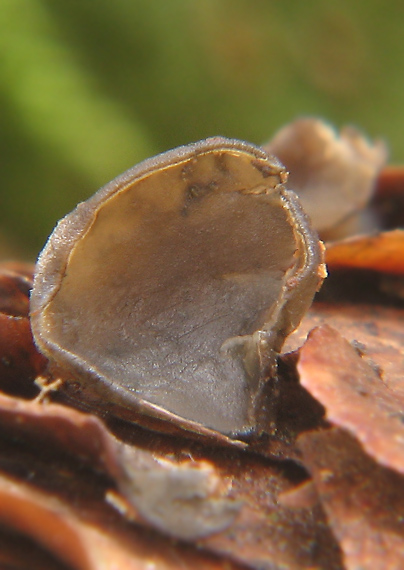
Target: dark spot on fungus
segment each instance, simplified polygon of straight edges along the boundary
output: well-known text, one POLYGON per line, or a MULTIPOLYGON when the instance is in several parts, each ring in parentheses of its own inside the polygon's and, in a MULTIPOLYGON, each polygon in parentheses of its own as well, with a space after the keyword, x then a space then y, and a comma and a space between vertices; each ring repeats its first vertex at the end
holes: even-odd
POLYGON ((127 416, 133 411, 135 419, 153 417, 197 433, 235 437, 266 427, 257 424, 263 387, 274 372, 276 355, 286 337, 299 323, 321 282, 322 252, 319 242, 294 194, 284 188, 285 170, 276 159, 250 144, 218 137, 173 150, 139 164, 114 180, 60 221, 39 258, 31 303, 32 328, 38 346, 62 374, 80 382, 83 398, 127 416))

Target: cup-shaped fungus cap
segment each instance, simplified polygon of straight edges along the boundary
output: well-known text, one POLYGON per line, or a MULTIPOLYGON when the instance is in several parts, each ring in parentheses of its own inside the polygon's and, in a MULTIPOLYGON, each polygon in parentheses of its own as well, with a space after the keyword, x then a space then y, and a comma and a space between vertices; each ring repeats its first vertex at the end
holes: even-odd
POLYGON ((152 417, 200 434, 225 434, 232 437, 256 430, 261 391, 274 369, 276 355, 286 336, 299 324, 324 276, 321 246, 295 195, 284 187, 286 172, 278 160, 251 144, 217 137, 179 148, 140 163, 105 186, 58 223, 39 258, 31 301, 31 315, 34 337, 39 348, 63 374, 64 378, 79 384, 82 397, 128 417, 132 410, 137 422, 152 417))

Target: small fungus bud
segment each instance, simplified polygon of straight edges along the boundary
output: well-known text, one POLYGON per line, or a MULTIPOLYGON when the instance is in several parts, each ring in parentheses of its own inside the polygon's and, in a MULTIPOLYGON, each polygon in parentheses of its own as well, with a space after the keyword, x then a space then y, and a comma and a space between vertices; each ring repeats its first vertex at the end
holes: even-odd
POLYGON ((58 223, 39 258, 31 302, 32 327, 37 346, 51 360, 64 378, 80 385, 81 397, 127 418, 132 410, 136 422, 152 417, 199 434, 224 434, 232 438, 256 431, 263 388, 275 369, 275 360, 286 336, 299 324, 323 278, 322 247, 294 193, 284 189, 287 174, 278 160, 251 144, 217 137, 179 148, 140 163, 105 186, 58 223))

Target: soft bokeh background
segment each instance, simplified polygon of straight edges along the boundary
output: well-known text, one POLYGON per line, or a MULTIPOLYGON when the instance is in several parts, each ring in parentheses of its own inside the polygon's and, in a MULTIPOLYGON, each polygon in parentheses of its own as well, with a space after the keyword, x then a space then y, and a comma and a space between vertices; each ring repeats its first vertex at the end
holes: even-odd
POLYGON ((402 1, 360 0, 355 1, 281 0, 0 0, 0 154, 1 174, 0 203, 0 256, 35 258, 57 220, 106 182, 141 159, 174 146, 217 134, 244 139, 258 144, 269 138, 276 129, 297 116, 308 114, 324 117, 339 127, 346 122, 356 124, 372 137, 384 137, 390 148, 393 162, 404 160, 404 11, 402 1))

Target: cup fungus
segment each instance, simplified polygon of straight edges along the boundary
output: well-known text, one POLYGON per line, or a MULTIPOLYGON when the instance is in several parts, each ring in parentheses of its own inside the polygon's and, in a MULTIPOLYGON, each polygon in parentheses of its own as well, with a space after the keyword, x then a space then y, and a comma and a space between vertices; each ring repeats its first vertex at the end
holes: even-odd
POLYGON ((276 154, 290 172, 290 184, 299 197, 314 226, 324 240, 335 240, 350 234, 362 233, 376 224, 371 212, 364 208, 371 198, 376 183, 377 177, 387 158, 387 150, 383 141, 370 141, 352 126, 345 126, 339 133, 322 120, 307 117, 298 119, 282 128, 264 148, 267 152, 276 154))
POLYGON ((261 149, 244 142, 216 137, 176 149, 145 161, 113 180, 59 222, 39 258, 31 301, 32 327, 36 343, 65 381, 79 385, 80 397, 116 414, 148 424, 150 417, 199 434, 233 438, 265 428, 261 423, 263 388, 275 370, 275 360, 286 336, 299 324, 324 276, 322 247, 294 193, 284 188, 287 175, 283 166, 261 149))

